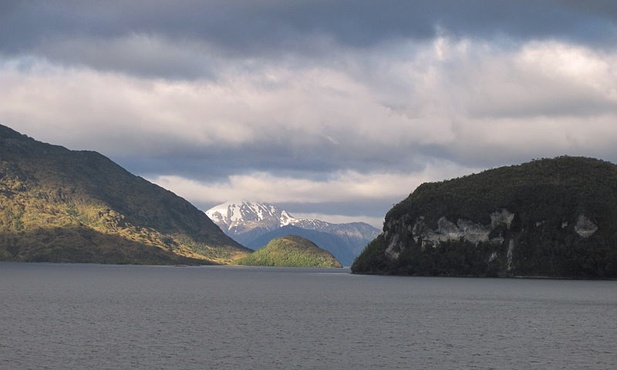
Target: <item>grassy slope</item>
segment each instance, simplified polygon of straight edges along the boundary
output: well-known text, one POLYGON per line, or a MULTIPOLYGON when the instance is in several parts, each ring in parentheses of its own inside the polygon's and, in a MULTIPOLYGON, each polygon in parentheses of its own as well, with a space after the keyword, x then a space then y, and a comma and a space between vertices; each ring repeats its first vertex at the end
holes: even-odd
POLYGON ((263 266, 292 267, 335 267, 339 268, 343 266, 328 252, 320 248, 308 240, 298 236, 292 235, 288 235, 271 240, 266 246, 243 258, 235 262, 240 265, 263 266))
POLYGON ((76 152, 60 147, 38 142, 0 125, 0 260, 29 261, 125 263, 227 263, 250 252, 226 236, 200 211, 176 195, 126 171, 107 158, 95 152, 82 151, 76 152))

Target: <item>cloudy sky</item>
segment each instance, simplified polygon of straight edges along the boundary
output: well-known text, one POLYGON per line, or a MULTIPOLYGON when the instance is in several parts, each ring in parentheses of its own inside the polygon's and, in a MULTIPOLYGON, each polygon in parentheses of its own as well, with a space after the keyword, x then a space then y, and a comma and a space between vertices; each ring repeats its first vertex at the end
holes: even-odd
POLYGON ((363 0, 220 0, 200 1, 0 0, 0 122, 31 137, 77 150, 97 150, 133 172, 177 193, 203 210, 228 200, 242 199, 277 203, 297 215, 309 214, 333 222, 359 220, 381 226, 384 213, 423 182, 448 179, 494 167, 561 155, 584 155, 617 162, 617 6, 614 0, 468 0, 385 1, 363 0))

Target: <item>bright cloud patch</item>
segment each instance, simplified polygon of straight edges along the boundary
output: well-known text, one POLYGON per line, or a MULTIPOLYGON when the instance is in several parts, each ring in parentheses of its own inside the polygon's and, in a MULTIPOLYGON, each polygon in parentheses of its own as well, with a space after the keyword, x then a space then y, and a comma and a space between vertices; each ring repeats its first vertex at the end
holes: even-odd
MULTIPOLYGON (((207 204, 242 198, 257 201, 315 204, 384 204, 370 218, 407 196, 420 182, 447 179, 489 167, 566 154, 591 156, 617 161, 613 146, 617 139, 617 51, 613 46, 596 47, 582 38, 553 36, 559 33, 535 18, 523 27, 508 23, 484 33, 483 27, 497 27, 479 15, 464 13, 465 25, 439 16, 439 10, 425 3, 426 11, 413 13, 422 29, 409 28, 413 22, 375 25, 376 38, 367 41, 321 17, 303 24, 311 6, 264 14, 273 10, 265 6, 258 13, 250 4, 226 9, 232 17, 246 17, 240 9, 251 9, 246 29, 272 36, 278 33, 263 29, 255 17, 265 17, 285 31, 296 26, 286 23, 291 15, 303 29, 293 29, 268 43, 251 37, 251 32, 239 34, 217 33, 224 23, 180 22, 152 4, 150 19, 136 17, 143 9, 127 5, 126 15, 99 3, 100 13, 118 20, 124 28, 109 27, 104 18, 91 20, 107 32, 84 30, 69 17, 57 18, 76 34, 58 28, 44 39, 23 30, 23 45, 6 42, 0 49, 0 122, 37 139, 77 149, 96 150, 129 166, 128 170, 147 177, 193 202, 207 204), (526 37, 526 32, 536 32, 536 37, 526 37)), ((528 20, 528 12, 516 13, 517 5, 511 5, 514 19, 528 20)), ((36 16, 44 17, 55 8, 33 8, 36 16)), ((587 26, 590 15, 586 14, 578 24, 587 26)), ((374 5, 360 3, 354 12, 374 5)), ((459 2, 447 2, 452 9, 459 9, 459 2)), ((350 217, 343 210, 337 216, 350 217)))
MULTIPOLYGON (((245 199, 253 201, 275 203, 317 204, 321 203, 350 204, 366 201, 376 201, 386 202, 384 208, 402 199, 401 196, 406 195, 423 182, 440 180, 452 176, 459 176, 473 172, 478 169, 464 168, 448 162, 439 162, 428 166, 415 173, 404 174, 396 173, 369 173, 363 174, 353 171, 349 171, 338 173, 322 181, 303 178, 278 177, 265 172, 234 175, 224 181, 207 183, 176 176, 161 176, 149 179, 167 189, 171 189, 179 195, 198 203, 214 205, 230 199, 245 199)), ((358 221, 362 219, 351 217, 343 211, 334 214, 339 219, 353 220, 358 221)), ((332 213, 325 215, 321 213, 322 219, 333 218, 332 213)))

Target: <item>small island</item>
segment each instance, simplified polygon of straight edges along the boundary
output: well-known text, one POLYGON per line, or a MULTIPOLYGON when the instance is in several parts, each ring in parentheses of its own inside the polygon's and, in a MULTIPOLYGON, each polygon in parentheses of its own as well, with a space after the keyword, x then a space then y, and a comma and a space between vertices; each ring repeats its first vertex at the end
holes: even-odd
POLYGON ((273 239, 264 247, 236 261, 237 265, 258 266, 293 267, 310 267, 333 268, 342 268, 341 263, 330 253, 320 248, 309 240, 296 235, 288 235, 273 239))

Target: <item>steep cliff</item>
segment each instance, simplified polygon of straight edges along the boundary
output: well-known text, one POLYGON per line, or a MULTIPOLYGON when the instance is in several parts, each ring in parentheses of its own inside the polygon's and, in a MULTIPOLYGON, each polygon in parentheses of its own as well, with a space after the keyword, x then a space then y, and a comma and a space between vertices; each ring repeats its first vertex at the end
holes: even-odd
POLYGON ((537 160, 520 165, 499 168, 468 176, 443 182, 422 184, 406 199, 392 208, 386 216, 382 234, 370 243, 352 266, 352 272, 361 273, 456 276, 539 276, 585 278, 617 278, 617 165, 596 159, 576 157, 560 157, 553 159, 537 160))

